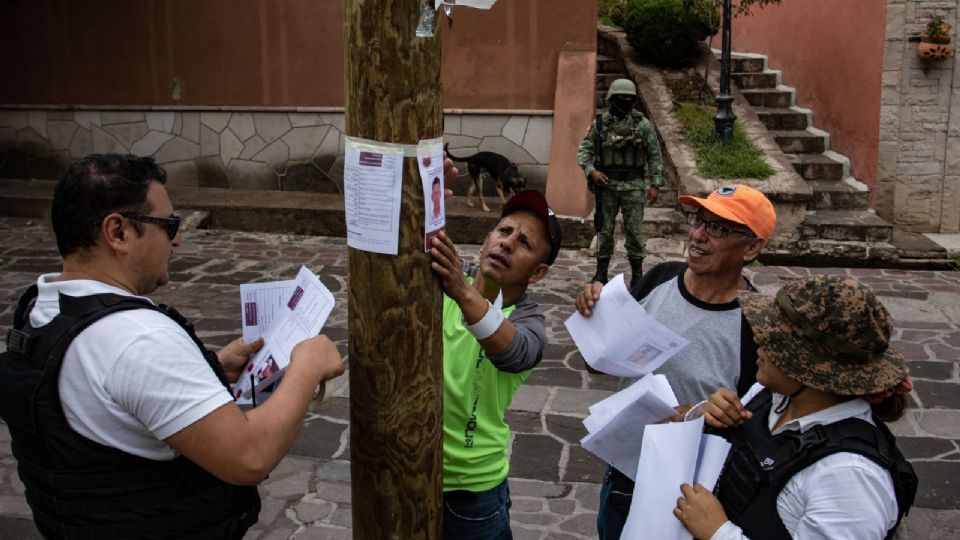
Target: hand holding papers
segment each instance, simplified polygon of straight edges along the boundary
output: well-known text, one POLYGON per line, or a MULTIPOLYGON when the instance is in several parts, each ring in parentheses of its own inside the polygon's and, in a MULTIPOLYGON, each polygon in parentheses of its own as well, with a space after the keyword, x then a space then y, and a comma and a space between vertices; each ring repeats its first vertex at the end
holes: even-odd
POLYGON ((627 520, 621 538, 627 540, 650 538, 669 540, 687 540, 692 538, 672 512, 680 495, 680 485, 698 483, 712 491, 719 476, 731 444, 720 437, 703 434, 703 417, 690 421, 647 426, 643 438, 642 449, 637 467, 637 478, 642 479, 636 484, 627 520))
POLYGON ((648 375, 627 388, 589 407, 590 415, 583 422, 589 433, 581 441, 582 447, 614 466, 630 478, 635 480, 637 469, 637 458, 640 454, 645 426, 662 421, 674 415, 678 402, 664 375, 648 375))
MULTIPOLYGON (((290 356, 295 346, 302 341, 318 335, 334 305, 333 295, 307 267, 302 267, 285 297, 285 303, 274 312, 274 317, 263 336, 265 341, 264 347, 250 359, 235 387, 234 394, 240 404, 252 402, 254 391, 259 394, 282 376, 283 371, 290 362, 290 356)), ((263 304, 257 303, 256 313, 267 311, 267 304, 273 305, 276 301, 271 295, 263 294, 261 298, 253 297, 254 301, 263 300, 263 304)), ((285 289, 280 281, 281 285, 274 284, 274 296, 285 289)), ((268 287, 253 287, 261 292, 266 291, 268 287)), ((244 310, 246 327, 248 309, 245 305, 244 310)))
POLYGON ((655 370, 689 343, 687 339, 668 329, 646 312, 628 292, 621 274, 611 280, 602 290, 590 317, 585 317, 576 311, 564 324, 587 363, 594 369, 613 375, 625 377, 640 377, 655 370))

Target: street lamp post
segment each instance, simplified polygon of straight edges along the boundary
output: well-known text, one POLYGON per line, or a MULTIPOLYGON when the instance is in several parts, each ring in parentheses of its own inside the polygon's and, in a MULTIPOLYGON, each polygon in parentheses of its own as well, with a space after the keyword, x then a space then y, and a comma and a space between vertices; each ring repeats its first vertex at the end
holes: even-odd
POLYGON ((733 128, 736 117, 732 109, 733 98, 730 91, 731 45, 731 0, 723 0, 720 84, 719 94, 716 98, 717 111, 714 117, 715 127, 715 139, 721 141, 729 141, 732 137, 733 128))

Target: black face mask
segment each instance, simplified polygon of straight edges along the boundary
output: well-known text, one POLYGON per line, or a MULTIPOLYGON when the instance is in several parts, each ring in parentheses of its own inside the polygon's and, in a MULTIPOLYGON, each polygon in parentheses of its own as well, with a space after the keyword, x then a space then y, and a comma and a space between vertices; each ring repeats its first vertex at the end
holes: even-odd
POLYGON ((634 108, 635 101, 631 99, 622 99, 618 96, 613 96, 611 99, 611 112, 614 116, 622 118, 629 114, 634 108))

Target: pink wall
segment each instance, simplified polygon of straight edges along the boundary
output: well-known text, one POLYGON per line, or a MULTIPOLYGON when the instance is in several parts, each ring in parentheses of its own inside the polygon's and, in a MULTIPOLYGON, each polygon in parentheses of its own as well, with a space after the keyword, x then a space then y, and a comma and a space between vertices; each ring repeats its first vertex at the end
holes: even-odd
MULTIPOLYGON (((341 0, 314 0, 31 0, 19 2, 0 2, 0 104, 23 105, 164 106, 341 107, 344 99, 341 0), (181 83, 182 95, 177 102, 171 96, 174 78, 181 83)), ((441 15, 443 107, 462 109, 553 109, 558 54, 563 51, 594 51, 596 46, 596 5, 582 0, 501 0, 488 11, 455 7, 453 28, 441 15)))
MULTIPOLYGON (((832 149, 851 158, 851 175, 869 186, 876 194, 882 74, 887 4, 886 0, 784 0, 782 4, 754 11, 754 15, 733 19, 733 51, 768 54, 770 68, 783 70, 783 84, 796 88, 797 106, 812 109, 815 126, 830 133, 832 149)), ((719 35, 714 41, 714 46, 719 48, 719 35)))

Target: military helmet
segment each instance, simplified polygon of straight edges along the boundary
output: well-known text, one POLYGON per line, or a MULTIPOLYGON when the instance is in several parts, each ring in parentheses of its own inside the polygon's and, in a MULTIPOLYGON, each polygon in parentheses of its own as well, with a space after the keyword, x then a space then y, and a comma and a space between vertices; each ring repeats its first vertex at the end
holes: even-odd
POLYGON ((607 102, 615 95, 624 95, 637 96, 637 92, 635 84, 630 79, 617 79, 610 85, 606 97, 607 102))

